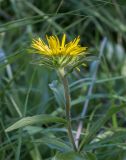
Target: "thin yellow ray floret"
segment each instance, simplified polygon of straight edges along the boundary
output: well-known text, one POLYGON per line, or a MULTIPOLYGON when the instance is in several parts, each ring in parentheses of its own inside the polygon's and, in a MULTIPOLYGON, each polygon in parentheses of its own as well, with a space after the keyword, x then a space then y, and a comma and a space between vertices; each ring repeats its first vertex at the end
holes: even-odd
POLYGON ((66 43, 66 34, 63 34, 63 36, 61 42, 60 41, 57 36, 46 36, 46 37, 48 44, 48 45, 41 39, 40 38, 36 39, 33 39, 31 47, 35 49, 36 53, 50 56, 57 56, 55 55, 61 56, 65 55, 72 56, 77 56, 81 54, 82 52, 86 51, 87 47, 82 47, 79 45, 80 39, 80 37, 79 36, 72 41, 68 43, 66 43))
POLYGON ((66 37, 66 34, 63 34, 61 46, 62 49, 65 45, 66 37))
POLYGON ((35 50, 39 52, 36 52, 40 54, 51 55, 51 51, 49 47, 46 45, 42 39, 38 38, 37 40, 33 39, 31 47, 35 49, 35 50))

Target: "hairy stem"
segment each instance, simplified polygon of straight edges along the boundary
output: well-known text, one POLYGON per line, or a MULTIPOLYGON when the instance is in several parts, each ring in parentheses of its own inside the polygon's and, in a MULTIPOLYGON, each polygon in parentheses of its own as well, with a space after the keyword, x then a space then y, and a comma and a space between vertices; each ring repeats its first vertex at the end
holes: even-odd
POLYGON ((68 83, 67 77, 65 75, 64 69, 60 69, 58 72, 59 75, 64 87, 65 101, 65 107, 66 115, 67 123, 67 127, 69 139, 73 146, 73 148, 76 152, 77 150, 74 139, 72 131, 71 119, 71 115, 70 111, 71 107, 70 100, 70 95, 68 83))

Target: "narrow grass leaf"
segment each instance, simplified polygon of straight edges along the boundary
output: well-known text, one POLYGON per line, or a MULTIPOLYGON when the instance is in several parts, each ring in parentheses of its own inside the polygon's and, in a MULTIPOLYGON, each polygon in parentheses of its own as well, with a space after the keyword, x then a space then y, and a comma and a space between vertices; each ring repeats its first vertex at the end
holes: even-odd
POLYGON ((91 140, 95 137, 97 132, 98 132, 101 127, 102 126, 110 119, 112 115, 117 113, 126 107, 124 106, 120 106, 122 107, 111 107, 104 116, 96 121, 89 130, 89 135, 88 133, 86 137, 84 136, 82 141, 79 147, 79 150, 82 150, 85 145, 90 143, 91 140))

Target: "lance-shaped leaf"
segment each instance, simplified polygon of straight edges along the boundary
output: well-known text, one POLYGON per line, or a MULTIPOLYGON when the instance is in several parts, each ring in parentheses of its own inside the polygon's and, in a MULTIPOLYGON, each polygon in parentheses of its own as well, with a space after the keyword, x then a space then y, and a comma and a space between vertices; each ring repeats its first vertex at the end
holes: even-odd
POLYGON ((53 123, 64 123, 65 125, 66 121, 66 120, 62 118, 56 117, 49 115, 42 114, 42 115, 31 116, 29 117, 25 117, 21 119, 9 127, 4 131, 9 132, 16 129, 30 125, 37 124, 53 123))
POLYGON ((65 142, 61 140, 56 138, 45 137, 38 140, 33 141, 36 143, 42 143, 46 145, 52 149, 55 149, 62 152, 66 152, 71 151, 71 147, 65 143, 65 142))

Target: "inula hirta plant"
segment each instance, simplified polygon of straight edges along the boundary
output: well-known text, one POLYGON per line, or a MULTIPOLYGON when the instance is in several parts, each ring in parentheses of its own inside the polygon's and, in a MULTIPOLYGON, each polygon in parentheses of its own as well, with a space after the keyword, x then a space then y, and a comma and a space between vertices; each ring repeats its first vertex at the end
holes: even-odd
MULTIPOLYGON (((79 44, 80 40, 80 37, 75 38, 74 40, 67 43, 66 40, 66 36, 64 33, 61 42, 57 36, 46 36, 47 42, 47 43, 42 40, 41 38, 35 39, 33 39, 30 47, 30 53, 35 53, 39 54, 38 59, 35 59, 35 62, 40 65, 44 65, 52 69, 55 69, 63 85, 64 89, 65 104, 66 120, 62 118, 60 118, 60 123, 61 121, 66 124, 68 133, 68 137, 75 152, 79 151, 79 149, 78 145, 76 145, 74 136, 72 131, 71 118, 71 111, 70 113, 71 107, 71 102, 69 88, 67 77, 71 72, 74 68, 77 68, 85 63, 85 59, 87 56, 87 47, 84 47, 79 44)), ((32 118, 36 120, 33 122, 40 122, 41 120, 47 122, 48 120, 46 119, 51 118, 53 121, 55 118, 54 116, 54 119, 48 115, 37 115, 39 116, 27 117, 25 118, 20 120, 11 126, 6 129, 6 132, 8 132, 26 125, 31 124, 32 120, 32 118)), ((56 117, 57 120, 60 117, 56 117)))
POLYGON ((66 116, 67 124, 68 136, 71 143, 75 151, 78 151, 78 149, 75 143, 75 140, 72 131, 70 109, 71 105, 70 102, 70 95, 67 77, 68 73, 75 68, 76 68, 80 67, 78 66, 84 64, 85 60, 86 53, 87 47, 84 47, 79 44, 80 40, 80 38, 79 36, 72 41, 71 41, 67 43, 66 40, 66 34, 64 34, 61 41, 59 39, 57 36, 46 36, 47 42, 47 43, 42 40, 41 38, 35 39, 32 40, 31 49, 30 51, 33 53, 39 54, 39 58, 36 61, 37 64, 41 65, 45 65, 45 66, 56 70, 59 76, 64 87, 65 105, 66 116))

